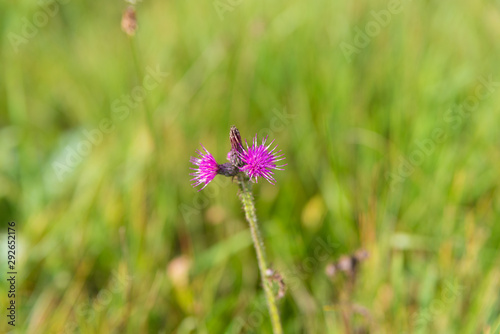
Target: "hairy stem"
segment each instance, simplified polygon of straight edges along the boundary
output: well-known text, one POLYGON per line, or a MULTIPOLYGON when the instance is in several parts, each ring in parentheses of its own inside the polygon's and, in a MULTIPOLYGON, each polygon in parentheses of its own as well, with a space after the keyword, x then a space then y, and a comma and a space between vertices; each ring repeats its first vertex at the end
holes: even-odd
POLYGON ((240 197, 245 213, 245 217, 249 224, 254 245, 256 252, 262 282, 269 311, 274 334, 283 334, 280 318, 274 295, 272 291, 271 284, 266 278, 266 274, 268 269, 264 246, 258 226, 255 207, 250 184, 241 173, 238 177, 240 188, 240 197))

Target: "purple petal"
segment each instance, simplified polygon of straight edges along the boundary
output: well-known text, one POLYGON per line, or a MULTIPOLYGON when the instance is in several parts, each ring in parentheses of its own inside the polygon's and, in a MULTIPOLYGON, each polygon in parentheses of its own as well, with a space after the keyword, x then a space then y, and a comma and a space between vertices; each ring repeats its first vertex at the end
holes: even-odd
POLYGON ((270 149, 275 140, 272 141, 266 146, 267 137, 263 139, 261 145, 257 145, 257 135, 253 138, 252 145, 249 147, 246 141, 247 150, 245 148, 241 156, 244 166, 240 169, 248 175, 251 180, 257 183, 258 177, 262 177, 272 184, 274 184, 275 180, 273 176, 273 170, 283 170, 281 167, 287 166, 285 165, 276 166, 276 162, 285 159, 284 154, 280 154, 281 150, 275 152, 277 145, 272 149, 270 149))
POLYGON ((209 152, 204 146, 200 144, 202 147, 205 153, 204 153, 199 150, 195 151, 200 157, 191 157, 190 162, 195 165, 195 167, 189 167, 196 172, 190 173, 190 175, 195 177, 190 181, 194 181, 192 184, 193 187, 197 187, 199 185, 204 183, 203 187, 199 189, 199 191, 205 188, 213 179, 217 174, 219 168, 217 163, 213 156, 209 152))

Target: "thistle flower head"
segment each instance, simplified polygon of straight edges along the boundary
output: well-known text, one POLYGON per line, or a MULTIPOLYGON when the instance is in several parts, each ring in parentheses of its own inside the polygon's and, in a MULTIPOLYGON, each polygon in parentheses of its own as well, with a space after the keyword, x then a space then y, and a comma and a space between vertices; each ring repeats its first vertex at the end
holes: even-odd
POLYGON ((257 140, 257 135, 256 135, 251 146, 249 147, 247 142, 247 149, 244 149, 240 156, 244 166, 239 169, 245 172, 252 181, 257 182, 257 177, 262 177, 272 184, 274 184, 275 180, 273 176, 273 170, 280 170, 287 164, 279 166, 275 163, 284 159, 283 154, 280 154, 282 150, 276 151, 277 146, 271 149, 270 148, 274 142, 274 140, 272 141, 266 146, 267 137, 263 139, 262 144, 258 145, 257 140))
POLYGON ((192 185, 194 187, 204 183, 203 187, 199 189, 199 191, 206 187, 213 179, 219 171, 219 166, 214 158, 203 145, 201 145, 205 153, 199 150, 196 151, 199 157, 191 157, 190 162, 196 166, 190 168, 196 172, 191 173, 189 174, 195 177, 190 181, 194 181, 192 185))
POLYGON ((250 148, 246 142, 246 150, 243 146, 240 134, 236 127, 232 126, 230 132, 230 137, 231 149, 227 155, 228 163, 219 164, 202 144, 203 151, 197 150, 198 157, 192 157, 190 161, 196 166, 190 168, 196 172, 189 174, 195 177, 190 181, 193 181, 193 187, 204 184, 200 190, 204 189, 214 178, 218 173, 227 177, 232 177, 236 176, 240 173, 245 173, 253 182, 257 182, 258 178, 262 177, 272 184, 276 181, 273 176, 275 170, 281 170, 286 164, 278 166, 276 163, 284 159, 283 155, 280 150, 276 151, 277 146, 271 149, 274 140, 266 146, 267 137, 263 139, 260 145, 257 142, 257 134, 255 137, 250 148))

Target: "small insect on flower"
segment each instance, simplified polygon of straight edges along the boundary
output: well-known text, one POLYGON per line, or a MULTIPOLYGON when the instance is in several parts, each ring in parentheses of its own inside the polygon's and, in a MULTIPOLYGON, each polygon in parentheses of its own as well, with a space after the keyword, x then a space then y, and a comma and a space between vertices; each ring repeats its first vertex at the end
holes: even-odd
POLYGON ((278 166, 275 163, 284 159, 284 154, 280 154, 282 150, 276 151, 277 145, 272 150, 270 148, 274 142, 274 140, 270 142, 267 146, 265 144, 268 137, 264 138, 261 145, 257 145, 257 134, 253 140, 252 146, 249 147, 247 142, 246 144, 247 148, 240 154, 243 165, 240 170, 245 172, 250 179, 251 180, 257 183, 257 177, 263 177, 270 183, 274 185, 275 180, 273 177, 273 170, 284 170, 280 167, 286 166, 286 164, 278 166))
POLYGON ((195 177, 190 181, 194 181, 192 185, 194 187, 204 183, 203 187, 199 189, 199 191, 205 188, 213 179, 217 175, 219 171, 219 166, 214 158, 205 147, 201 145, 205 153, 199 150, 196 151, 199 157, 191 157, 190 162, 196 166, 195 168, 191 167, 192 170, 195 170, 195 172, 189 174, 195 177))

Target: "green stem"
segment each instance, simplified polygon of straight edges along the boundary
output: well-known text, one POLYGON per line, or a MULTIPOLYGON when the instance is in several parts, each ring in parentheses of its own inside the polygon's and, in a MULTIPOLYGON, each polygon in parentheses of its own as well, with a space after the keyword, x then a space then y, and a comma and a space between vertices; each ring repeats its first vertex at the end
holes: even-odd
MULTIPOLYGON (((155 127, 154 123, 152 110, 149 106, 147 96, 144 96, 142 103, 145 115, 146 122, 151 136, 152 136, 156 160, 155 158, 148 168, 152 171, 150 174, 153 179, 153 181, 160 176, 153 171, 157 170, 162 170, 161 168, 157 169, 157 165, 163 163, 163 154, 160 148, 160 139, 155 127)), ((130 46, 137 78, 137 84, 141 86, 144 76, 138 51, 137 42, 134 36, 129 36, 130 46)), ((146 236, 147 222, 145 219, 142 223, 139 238, 139 251, 136 258, 140 259, 142 255, 142 251, 146 236)))
POLYGON ((267 264, 264 245, 262 239, 258 226, 255 207, 250 183, 246 181, 244 176, 240 174, 238 178, 241 192, 240 197, 245 213, 245 217, 249 224, 254 245, 256 252, 262 282, 269 311, 274 334, 282 334, 283 332, 280 320, 278 309, 276 305, 276 301, 270 283, 266 278, 266 274, 268 269, 267 264))
MULTIPOLYGON (((146 115, 146 121, 150 132, 154 142, 156 152, 159 153, 160 151, 160 141, 156 130, 154 124, 153 115, 149 106, 146 97, 143 100, 143 107, 146 115)), ((137 50, 136 41, 134 36, 129 37, 130 42, 131 50, 132 55, 136 72, 138 83, 141 83, 143 76, 144 78, 137 50)))

